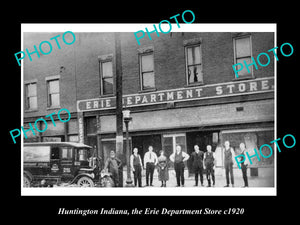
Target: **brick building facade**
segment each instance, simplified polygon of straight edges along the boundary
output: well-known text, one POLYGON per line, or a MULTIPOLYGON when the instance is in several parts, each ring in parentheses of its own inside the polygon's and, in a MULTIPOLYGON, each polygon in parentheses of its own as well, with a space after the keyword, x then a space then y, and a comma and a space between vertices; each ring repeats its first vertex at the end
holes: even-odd
MULTIPOLYGON (((151 40, 144 38, 139 46, 132 33, 121 33, 121 44, 123 84, 123 107, 131 110, 132 121, 129 125, 131 147, 138 147, 142 157, 150 144, 156 152, 162 149, 169 155, 173 152, 176 144, 180 144, 185 152, 190 154, 195 144, 199 145, 201 150, 206 151, 206 145, 211 144, 217 156, 217 168, 222 174, 223 162, 222 146, 225 140, 229 140, 236 153, 239 154, 239 143, 244 141, 251 156, 254 148, 274 140, 274 60, 266 67, 249 67, 250 73, 245 69, 236 78, 231 65, 244 60, 249 63, 252 56, 256 59, 258 54, 274 47, 274 32, 253 32, 243 33, 221 32, 175 32, 158 36, 153 32, 151 40)), ((48 129, 37 136, 32 136, 23 141, 81 141, 94 147, 96 153, 104 159, 108 157, 109 151, 115 149, 116 118, 115 113, 116 76, 114 33, 78 33, 74 44, 57 49, 53 44, 52 54, 40 56, 32 55, 33 61, 24 58, 24 126, 30 122, 33 123, 36 119, 57 111, 61 108, 67 108, 71 113, 71 120, 67 123, 56 123, 57 127, 51 126, 49 117, 48 129)), ((273 156, 259 162, 255 161, 249 173, 254 176, 273 176, 274 168, 274 160, 273 156)), ((33 46, 58 34, 59 33, 24 33, 24 49, 33 50, 33 46)), ((187 167, 190 172, 190 162, 187 167)))

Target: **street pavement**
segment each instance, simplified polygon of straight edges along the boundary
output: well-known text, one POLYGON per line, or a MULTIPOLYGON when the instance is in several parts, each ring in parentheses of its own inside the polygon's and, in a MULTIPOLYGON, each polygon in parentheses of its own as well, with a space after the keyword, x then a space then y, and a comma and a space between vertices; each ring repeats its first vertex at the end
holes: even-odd
MULTIPOLYGON (((248 182, 249 188, 254 187, 274 187, 274 180, 273 176, 256 177, 248 175, 248 182)), ((146 186, 145 170, 143 170, 142 175, 142 188, 160 187, 162 182, 158 180, 158 175, 156 169, 153 177, 153 186, 146 186)), ((215 175, 215 185, 210 188, 217 187, 224 187, 226 184, 226 179, 225 174, 221 173, 217 174, 219 175, 215 175)), ((166 187, 176 187, 177 185, 176 178, 174 170, 169 170, 169 179, 167 183, 166 187)), ((194 187, 195 183, 195 179, 194 175, 188 176, 188 173, 186 169, 185 174, 185 183, 184 187, 194 187)), ((243 179, 241 175, 235 171, 234 180, 234 187, 243 187, 244 183, 243 179)), ((198 188, 209 188, 206 176, 206 174, 203 174, 203 186, 201 186, 200 178, 199 177, 198 188)), ((78 187, 77 183, 71 185, 67 183, 63 183, 59 185, 53 187, 78 187)), ((125 188, 127 175, 126 170, 125 169, 123 172, 123 185, 125 188)), ((133 182, 133 173, 131 176, 133 182)), ((232 187, 232 185, 229 186, 232 187)))
MULTIPOLYGON (((274 178, 270 176, 268 177, 254 177, 248 176, 248 183, 249 187, 274 187, 274 178)), ((215 186, 213 187, 224 187, 226 184, 226 179, 225 174, 223 175, 216 175, 215 178, 215 186)), ((176 180, 175 171, 169 171, 169 179, 167 182, 167 187, 176 187, 177 183, 176 180)), ((194 187, 195 183, 195 180, 194 175, 189 176, 185 173, 185 187, 194 187)), ((242 177, 240 176, 236 176, 238 177, 234 177, 234 187, 242 187, 244 186, 244 182, 242 177)), ((158 180, 157 173, 154 173, 153 184, 154 187, 160 187, 162 182, 158 180)), ((205 173, 203 176, 203 186, 201 186, 200 178, 198 178, 199 180, 198 184, 199 188, 207 188, 208 184, 205 173)), ((142 187, 151 188, 150 186, 146 186, 146 178, 144 173, 143 172, 142 181, 142 187)), ((126 174, 124 174, 124 184, 126 180, 126 174)), ((232 187, 231 184, 230 187, 232 187)))

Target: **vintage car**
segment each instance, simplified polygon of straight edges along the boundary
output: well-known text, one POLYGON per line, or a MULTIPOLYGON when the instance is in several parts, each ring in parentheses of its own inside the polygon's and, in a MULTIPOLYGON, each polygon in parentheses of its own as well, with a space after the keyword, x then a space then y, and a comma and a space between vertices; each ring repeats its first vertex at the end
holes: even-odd
POLYGON ((104 186, 113 186, 113 182, 109 174, 105 174, 101 173, 101 162, 99 158, 91 156, 91 147, 80 143, 66 142, 38 142, 34 143, 24 143, 23 154, 23 187, 51 187, 54 185, 61 185, 62 183, 73 184, 77 184, 78 186, 89 187, 94 187, 95 185, 104 186))

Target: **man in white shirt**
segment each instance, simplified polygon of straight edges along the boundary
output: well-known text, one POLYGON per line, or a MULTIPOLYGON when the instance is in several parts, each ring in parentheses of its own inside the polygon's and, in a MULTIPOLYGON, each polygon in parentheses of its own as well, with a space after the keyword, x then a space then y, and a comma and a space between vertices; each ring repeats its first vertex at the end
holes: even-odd
POLYGON ((211 145, 207 145, 207 151, 204 155, 204 160, 203 158, 204 163, 204 167, 206 170, 206 174, 208 183, 208 187, 211 187, 211 179, 213 183, 213 187, 215 184, 215 177, 214 173, 216 161, 216 157, 214 152, 212 152, 212 147, 211 145))
POLYGON ((180 187, 180 180, 183 187, 184 185, 184 166, 185 168, 184 162, 188 160, 190 156, 186 153, 181 150, 181 146, 180 145, 176 145, 176 151, 172 154, 170 155, 170 159, 174 164, 175 174, 176 172, 177 187, 180 187))
POLYGON ((149 175, 150 177, 150 186, 154 186, 152 185, 153 179, 153 175, 155 167, 158 162, 157 156, 155 152, 153 152, 153 147, 151 146, 148 147, 148 152, 145 153, 144 158, 144 163, 146 171, 146 186, 149 186, 149 175))

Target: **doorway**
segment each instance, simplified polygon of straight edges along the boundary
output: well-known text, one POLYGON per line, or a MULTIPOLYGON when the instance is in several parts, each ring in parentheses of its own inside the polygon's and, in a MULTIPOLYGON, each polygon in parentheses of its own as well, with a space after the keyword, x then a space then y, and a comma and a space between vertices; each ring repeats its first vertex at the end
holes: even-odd
MULTIPOLYGON (((176 149, 176 145, 180 145, 182 150, 182 151, 187 152, 186 143, 186 137, 185 133, 176 133, 174 134, 164 134, 163 137, 163 149, 165 153, 165 157, 166 156, 168 160, 170 156, 176 149)), ((172 169, 173 167, 173 163, 170 163, 169 165, 172 169)))
MULTIPOLYGON (((204 152, 208 151, 206 149, 207 145, 211 145, 212 147, 212 151, 214 152, 217 146, 219 139, 219 131, 197 131, 195 132, 188 132, 186 133, 187 147, 187 152, 190 156, 194 151, 194 145, 198 145, 200 150, 204 152)), ((190 174, 192 171, 192 163, 189 159, 187 164, 190 174)))
POLYGON ((153 148, 153 152, 155 152, 159 157, 159 151, 162 150, 161 137, 160 133, 159 135, 148 135, 136 136, 132 136, 132 148, 138 148, 138 152, 140 155, 143 162, 143 160, 144 154, 148 151, 148 147, 151 145, 153 148))
POLYGON ((97 136, 95 135, 87 135, 86 138, 86 144, 92 147, 91 156, 98 156, 97 151, 97 136))

